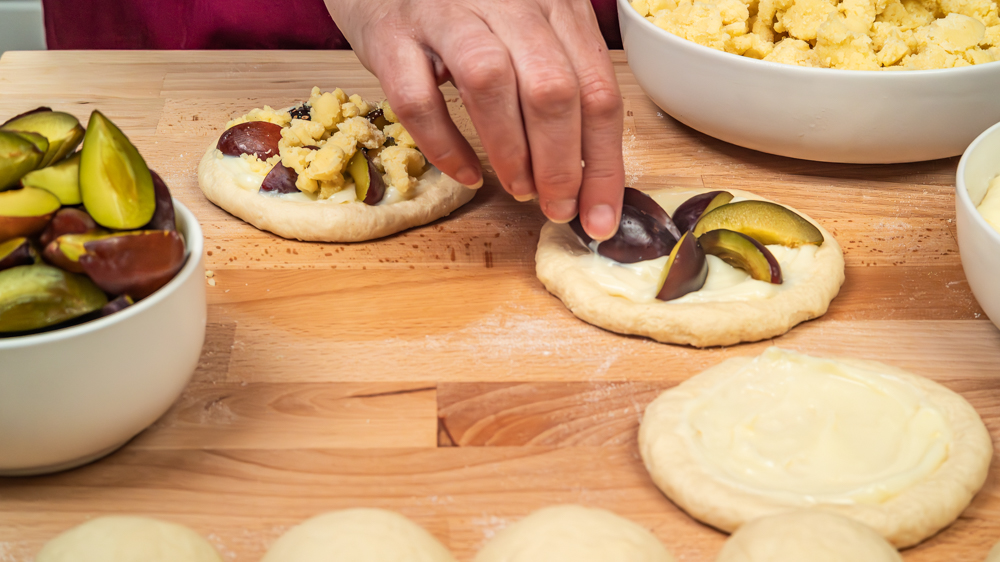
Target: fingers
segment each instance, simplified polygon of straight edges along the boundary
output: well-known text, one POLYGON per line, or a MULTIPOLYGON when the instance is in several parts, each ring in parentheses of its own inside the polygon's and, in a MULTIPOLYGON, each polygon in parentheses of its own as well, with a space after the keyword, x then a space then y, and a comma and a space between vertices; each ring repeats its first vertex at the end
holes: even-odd
POLYGON ((616 232, 620 218, 625 178, 622 151, 623 102, 613 68, 590 5, 586 3, 585 10, 572 10, 556 4, 548 16, 554 32, 564 45, 578 80, 582 121, 582 153, 585 164, 579 198, 581 224, 588 235, 597 240, 609 239, 616 232))
POLYGON ((430 29, 425 35, 428 44, 442 59, 460 93, 485 150, 501 183, 507 191, 520 200, 531 199, 535 192, 531 171, 531 160, 517 93, 518 83, 507 47, 497 38, 479 15, 465 9, 453 8, 447 13, 438 15, 435 21, 442 27, 430 29))
POLYGON ((582 181, 581 122, 580 92, 576 73, 561 43, 538 5, 533 3, 505 5, 486 14, 487 20, 497 37, 508 47, 517 81, 519 98, 530 154, 532 175, 542 211, 550 219, 556 222, 567 222, 575 217, 578 211, 577 199, 582 181))
POLYGON ((424 49, 412 39, 395 36, 392 41, 369 49, 368 57, 371 70, 379 77, 393 110, 414 139, 426 158, 444 173, 464 185, 477 188, 482 185, 482 174, 477 156, 468 142, 453 123, 442 95, 437 86, 442 76, 442 69, 424 49))

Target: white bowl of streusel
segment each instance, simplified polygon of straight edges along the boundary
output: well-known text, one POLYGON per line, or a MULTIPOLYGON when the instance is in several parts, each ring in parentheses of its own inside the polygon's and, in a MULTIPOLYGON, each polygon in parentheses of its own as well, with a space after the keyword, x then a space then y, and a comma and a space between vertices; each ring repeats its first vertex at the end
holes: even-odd
POLYGON ((637 82, 657 105, 677 120, 705 134, 741 146, 773 154, 816 161, 854 163, 902 163, 957 156, 985 129, 1000 120, 1000 22, 996 0, 632 0, 617 0, 624 47, 637 82))

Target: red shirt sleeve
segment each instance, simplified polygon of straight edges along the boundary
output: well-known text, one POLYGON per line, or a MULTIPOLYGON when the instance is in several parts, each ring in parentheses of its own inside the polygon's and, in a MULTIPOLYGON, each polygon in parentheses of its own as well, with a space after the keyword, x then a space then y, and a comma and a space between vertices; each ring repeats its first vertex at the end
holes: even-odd
MULTIPOLYGON (((48 49, 350 49, 349 44, 330 17, 322 0, 184 0, 43 0, 48 49)), ((615 0, 592 0, 605 38, 610 49, 621 48, 615 0)))

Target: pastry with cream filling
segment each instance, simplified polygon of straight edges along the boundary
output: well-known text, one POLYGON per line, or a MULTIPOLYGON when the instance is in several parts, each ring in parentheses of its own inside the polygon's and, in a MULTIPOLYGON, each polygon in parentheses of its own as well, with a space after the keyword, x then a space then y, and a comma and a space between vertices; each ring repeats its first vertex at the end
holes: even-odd
POLYGON ((992 441, 977 412, 961 396, 928 379, 876 362, 842 358, 824 359, 771 347, 758 357, 738 357, 727 360, 664 392, 646 408, 639 434, 639 446, 644 463, 657 486, 675 503, 698 520, 730 533, 753 519, 794 509, 813 508, 849 517, 868 525, 897 548, 913 546, 947 526, 961 514, 984 483, 992 455, 992 441))
POLYGON ((626 187, 622 224, 614 239, 599 243, 589 239, 578 224, 547 224, 542 228, 536 254, 536 273, 547 289, 583 320, 615 332, 649 337, 657 341, 706 347, 756 341, 781 335, 799 323, 823 315, 844 281, 844 262, 841 248, 831 233, 805 215, 747 192, 662 189, 645 193, 626 187))

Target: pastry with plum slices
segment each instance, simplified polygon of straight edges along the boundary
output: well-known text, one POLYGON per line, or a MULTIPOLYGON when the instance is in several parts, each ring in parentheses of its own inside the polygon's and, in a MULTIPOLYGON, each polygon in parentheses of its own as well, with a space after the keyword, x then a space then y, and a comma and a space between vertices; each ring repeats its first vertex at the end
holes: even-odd
POLYGON ((286 238, 310 241, 351 242, 375 239, 442 218, 470 200, 476 192, 430 166, 387 102, 371 103, 356 95, 348 96, 340 88, 328 93, 314 87, 307 102, 286 110, 256 109, 228 123, 225 131, 208 148, 198 167, 199 184, 206 197, 218 206, 258 228, 286 238))
POLYGON ((579 319, 618 333, 646 336, 661 342, 707 347, 756 341, 781 335, 799 323, 823 315, 845 279, 842 249, 830 233, 813 220, 795 211, 747 192, 661 189, 647 193, 626 187, 619 230, 612 239, 598 243, 584 233, 578 218, 568 224, 547 223, 542 229, 536 255, 536 274, 550 292, 559 298, 579 319))

